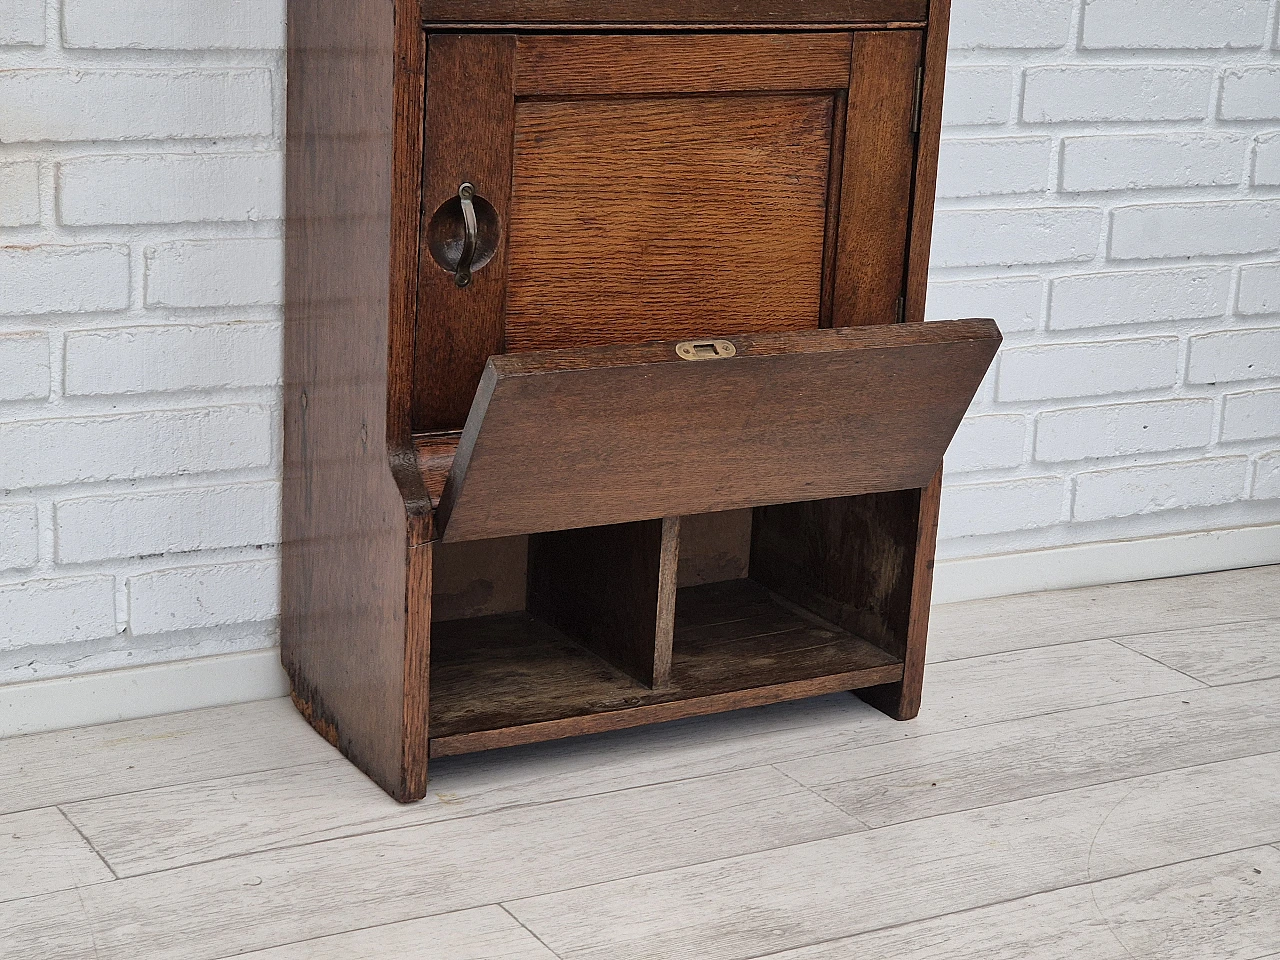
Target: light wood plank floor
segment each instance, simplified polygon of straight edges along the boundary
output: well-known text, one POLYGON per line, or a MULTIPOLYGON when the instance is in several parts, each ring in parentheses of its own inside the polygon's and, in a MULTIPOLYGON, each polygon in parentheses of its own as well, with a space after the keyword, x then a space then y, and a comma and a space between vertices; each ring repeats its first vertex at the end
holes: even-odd
POLYGON ((262 960, 838 960, 1195 960, 1280 958, 1280 566, 936 607, 923 711, 916 722, 897 724, 846 695, 433 763, 429 799, 405 808, 391 802, 306 727, 287 701, 272 701, 0 741, 0 957, 16 960, 216 960, 240 955, 262 960))

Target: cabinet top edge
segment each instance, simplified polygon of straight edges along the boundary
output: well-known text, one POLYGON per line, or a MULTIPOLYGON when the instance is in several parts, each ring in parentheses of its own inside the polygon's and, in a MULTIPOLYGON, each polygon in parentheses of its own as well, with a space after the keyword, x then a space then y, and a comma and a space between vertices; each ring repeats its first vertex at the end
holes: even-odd
POLYGON ((588 29, 633 30, 667 28, 674 29, 827 29, 866 26, 921 26, 927 22, 930 0, 782 0, 592 0, 420 0, 423 25, 440 29, 588 29))

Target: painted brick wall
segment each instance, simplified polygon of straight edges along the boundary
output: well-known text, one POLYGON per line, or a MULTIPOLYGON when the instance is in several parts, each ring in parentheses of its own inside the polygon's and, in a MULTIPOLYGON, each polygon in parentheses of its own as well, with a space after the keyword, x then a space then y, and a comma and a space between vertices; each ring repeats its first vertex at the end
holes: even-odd
MULTIPOLYGON (((281 162, 283 119, 282 0, 0 0, 0 536, 0 683, 269 646, 276 637, 279 449, 281 162)), ((941 554, 955 557, 1280 520, 1280 51, 1273 0, 956 0, 930 316, 995 315, 1008 343, 949 456, 941 554)))
POLYGON ((1280 518, 1280 47, 1275 0, 955 0, 928 316, 989 315, 1000 319, 1006 343, 948 456, 939 555, 951 558, 1272 522, 1280 518))
POLYGON ((0 683, 269 646, 276 638, 279 533, 283 60, 283 0, 0 0, 0 490, 0 683))

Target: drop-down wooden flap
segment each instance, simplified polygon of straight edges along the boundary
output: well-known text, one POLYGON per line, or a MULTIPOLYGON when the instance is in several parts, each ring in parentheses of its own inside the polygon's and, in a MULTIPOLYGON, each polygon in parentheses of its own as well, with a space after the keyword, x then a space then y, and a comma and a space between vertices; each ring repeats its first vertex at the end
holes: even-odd
POLYGON ((705 341, 661 342, 509 354, 489 358, 438 505, 436 528, 446 543, 923 487, 931 480, 1002 339, 993 320, 979 319, 746 335, 705 341))

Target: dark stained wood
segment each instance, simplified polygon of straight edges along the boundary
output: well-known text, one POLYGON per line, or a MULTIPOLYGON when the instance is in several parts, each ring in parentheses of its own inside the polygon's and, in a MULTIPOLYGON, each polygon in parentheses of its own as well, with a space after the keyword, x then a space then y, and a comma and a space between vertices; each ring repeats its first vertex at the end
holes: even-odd
POLYGON ((494 357, 490 362, 452 466, 437 518, 446 541, 476 539, 924 486, 934 473, 1001 339, 993 321, 977 320, 736 337, 737 357, 702 361, 679 360, 672 344, 657 343, 494 357))
POLYGON ((750 509, 691 515, 681 518, 677 580, 679 588, 717 582, 742 579, 747 577, 751 538, 752 516, 750 509))
MULTIPOLYGON (((500 225, 507 224, 510 192, 512 132, 514 119, 513 81, 514 37, 507 35, 436 35, 429 38, 422 201, 423 219, 428 222, 440 205, 455 197, 462 183, 469 181, 496 211, 500 225)), ((500 242, 492 260, 474 273, 474 278, 467 288, 457 288, 452 274, 434 262, 426 243, 421 243, 418 328, 414 390, 414 425, 417 430, 449 430, 459 428, 465 420, 486 358, 503 350, 503 304, 506 293, 506 244, 500 242)))
POLYGON ((401 2, 399 13, 386 0, 294 0, 289 6, 287 133, 284 406, 284 516, 282 536, 282 662, 291 679, 295 702, 312 724, 393 797, 405 801, 421 797, 426 783, 426 706, 415 691, 427 654, 418 605, 411 615, 411 567, 409 519, 414 497, 397 487, 392 464, 413 464, 407 434, 401 449, 387 423, 393 215, 393 173, 413 150, 394 151, 396 138, 411 136, 394 117, 396 69, 404 89, 415 85, 411 56, 396 58, 415 43, 414 4, 401 2))
POLYGON ((289 0, 282 660, 306 719, 398 801, 425 795, 428 757, 586 733, 849 689, 900 720, 920 710, 943 452, 1000 339, 991 321, 894 324, 923 319, 946 49, 949 0, 387 0, 289 0), (495 255, 463 290, 429 253, 426 225, 465 180, 496 210, 495 255), (674 339, 730 338, 738 357, 693 363, 675 358, 674 339), (920 134, 912 130, 916 67, 924 66, 920 134))
POLYGON ((678 596, 671 686, 652 691, 571 640, 561 632, 526 613, 436 625, 431 754, 437 756, 626 727, 891 682, 901 677, 902 665, 873 645, 773 598, 749 580, 682 589, 678 596))
POLYGON ((779 91, 822 91, 844 89, 849 83, 852 36, 846 33, 821 34, 703 35, 669 36, 547 36, 519 37, 516 48, 515 88, 517 97, 713 93, 779 91))
POLYGON ((527 536, 435 545, 431 604, 433 621, 455 620, 522 611, 526 608, 528 540, 527 536))
POLYGON ((839 232, 832 324, 839 327, 894 322, 898 317, 898 302, 904 291, 904 275, 914 153, 913 107, 920 56, 921 34, 917 31, 875 31, 857 33, 854 41, 852 77, 849 88, 839 232))
POLYGON ((828 174, 828 188, 822 269, 822 288, 819 324, 823 329, 833 326, 834 301, 836 285, 838 242, 840 227, 841 192, 843 184, 848 102, 847 91, 835 94, 834 113, 828 174))
POLYGON ((930 19, 926 34, 924 59, 925 63, 920 129, 915 169, 914 197, 911 218, 910 246, 906 293, 905 320, 912 322, 922 322, 924 317, 942 114, 950 7, 951 0, 930 0, 930 19))
POLYGON ((506 325, 506 349, 516 351, 817 327, 819 320, 828 169, 834 99, 830 94, 522 101, 517 108, 506 325))
POLYGON ((426 794, 429 751, 428 735, 430 676, 430 640, 432 617, 433 543, 409 545, 407 555, 406 626, 404 649, 402 771, 402 792, 407 799, 419 799, 426 794))
POLYGON ((647 687, 664 687, 669 679, 679 518, 672 518, 536 534, 529 538, 528 612, 556 628, 647 687))
POLYGON ((641 4, 635 0, 422 0, 421 15, 425 23, 446 25, 525 24, 532 26, 573 25, 596 27, 602 24, 634 26, 720 24, 770 26, 792 24, 855 24, 871 21, 921 21, 927 16, 928 0, 650 0, 641 4))
POLYGON ((863 637, 900 659, 906 656, 920 497, 919 490, 904 490, 854 497, 767 506, 755 510, 750 576, 774 592, 863 637))
POLYGON ((396 33, 396 50, 393 109, 398 131, 393 144, 391 269, 388 348, 387 430, 389 443, 393 449, 406 450, 410 444, 413 383, 414 345, 417 325, 420 212, 421 207, 423 110, 425 99, 425 68, 426 40, 423 32, 398 29, 396 33))
POLYGON ((942 474, 941 469, 929 486, 920 491, 911 596, 906 631, 906 647, 903 679, 899 682, 864 689, 858 692, 864 700, 898 720, 908 720, 916 717, 920 709, 925 666, 927 633, 930 608, 942 474))
POLYGON ((416 454, 416 465, 421 474, 421 478, 432 503, 439 503, 461 436, 461 431, 415 434, 412 441, 416 454))

